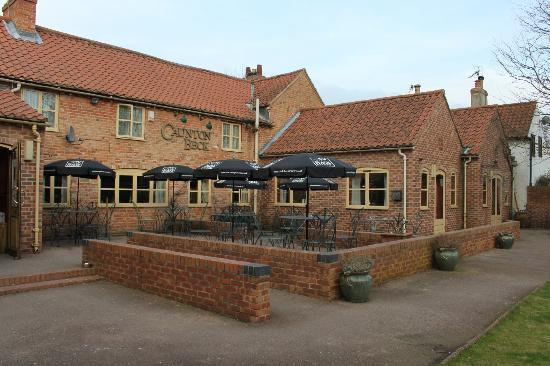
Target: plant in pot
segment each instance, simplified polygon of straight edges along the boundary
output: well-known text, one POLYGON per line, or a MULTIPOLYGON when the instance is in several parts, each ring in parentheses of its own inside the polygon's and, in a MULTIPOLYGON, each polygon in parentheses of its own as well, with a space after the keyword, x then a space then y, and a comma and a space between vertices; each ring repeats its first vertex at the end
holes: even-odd
POLYGON ((497 234, 496 240, 497 248, 504 249, 511 249, 514 243, 514 237, 512 233, 510 232, 501 232, 497 234))
POLYGON ((444 271, 453 271, 458 263, 460 255, 459 254, 458 247, 454 241, 450 237, 446 235, 439 235, 434 238, 434 241, 432 245, 434 254, 434 258, 438 268, 444 271))
POLYGON ((343 260, 342 265, 342 272, 340 275, 339 283, 341 293, 345 300, 356 303, 360 303, 368 301, 369 295, 373 280, 371 275, 369 273, 373 266, 374 262, 368 258, 363 256, 361 257, 355 257, 343 260))

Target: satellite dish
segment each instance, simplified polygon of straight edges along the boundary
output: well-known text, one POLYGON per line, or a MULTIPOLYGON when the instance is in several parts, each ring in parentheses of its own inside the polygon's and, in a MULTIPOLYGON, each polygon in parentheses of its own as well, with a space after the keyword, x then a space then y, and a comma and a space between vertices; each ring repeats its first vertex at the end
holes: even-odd
POLYGON ((66 136, 66 140, 70 143, 72 143, 76 142, 76 138, 75 131, 72 125, 71 127, 70 125, 68 133, 66 136))
POLYGON ((544 125, 550 125, 550 116, 545 116, 541 119, 541 123, 544 125))

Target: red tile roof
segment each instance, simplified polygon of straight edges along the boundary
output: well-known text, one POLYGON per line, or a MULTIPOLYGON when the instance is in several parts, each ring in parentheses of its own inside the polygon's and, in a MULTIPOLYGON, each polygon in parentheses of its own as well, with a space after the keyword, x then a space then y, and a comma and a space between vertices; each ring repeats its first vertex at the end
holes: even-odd
POLYGON ((527 102, 508 104, 499 105, 498 109, 506 136, 510 138, 524 138, 528 137, 530 128, 535 112, 537 103, 534 101, 527 102))
POLYGON ((300 73, 305 71, 304 69, 300 69, 295 71, 263 79, 257 80, 254 83, 256 97, 260 99, 260 104, 263 106, 269 105, 283 90, 297 78, 300 73))
MULTIPOLYGON (((10 36, 0 21, 0 77, 79 90, 106 95, 194 110, 214 113, 245 120, 254 120, 254 113, 247 108, 246 103, 251 100, 251 85, 247 80, 193 67, 177 64, 139 53, 109 45, 84 39, 38 26, 37 31, 43 40, 43 44, 17 40, 10 36)), ((265 93, 270 96, 273 92, 265 93)))
POLYGON ((278 137, 268 145, 264 154, 269 155, 288 154, 300 152, 319 152, 344 151, 388 147, 411 146, 415 144, 418 132, 433 108, 436 101, 444 97, 444 90, 438 90, 429 92, 389 97, 364 101, 327 106, 319 108, 303 110, 295 121, 278 137))
POLYGON ((20 120, 21 121, 42 123, 46 122, 46 118, 40 114, 9 90, 0 90, 0 119, 20 120))
POLYGON ((456 126, 459 134, 464 146, 469 147, 471 154, 479 154, 480 152, 482 143, 487 134, 487 130, 493 120, 498 117, 497 106, 493 105, 479 107, 455 109, 451 111, 456 126))

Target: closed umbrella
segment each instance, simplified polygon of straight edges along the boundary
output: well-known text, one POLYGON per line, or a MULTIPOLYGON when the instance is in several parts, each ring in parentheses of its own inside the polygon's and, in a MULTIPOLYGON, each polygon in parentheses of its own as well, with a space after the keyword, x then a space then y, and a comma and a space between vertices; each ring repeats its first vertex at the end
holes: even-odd
MULTIPOLYGON (((353 177, 356 172, 356 168, 349 164, 338 159, 313 153, 300 153, 279 159, 267 164, 264 168, 269 170, 269 175, 273 177, 300 178, 305 178, 306 196, 306 218, 309 216, 309 189, 310 191, 309 179, 314 178, 326 178, 353 177)), ((308 238, 308 220, 306 220, 306 241, 308 238)))

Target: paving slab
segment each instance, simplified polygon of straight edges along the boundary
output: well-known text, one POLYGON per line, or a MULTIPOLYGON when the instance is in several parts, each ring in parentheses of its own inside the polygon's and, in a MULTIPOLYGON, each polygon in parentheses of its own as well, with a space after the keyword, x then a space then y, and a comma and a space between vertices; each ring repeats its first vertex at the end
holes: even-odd
POLYGON ((34 364, 43 365, 211 365, 368 365, 427 365, 436 363, 480 332, 503 312, 536 287, 550 280, 550 236, 548 231, 524 231, 512 250, 494 250, 463 260, 455 273, 431 271, 388 283, 374 290, 370 303, 354 304, 341 301, 327 302, 279 291, 272 290, 272 320, 259 324, 248 324, 138 291, 121 287, 104 281, 64 288, 0 297, 0 319, 2 339, 0 343, 0 365, 34 364))

